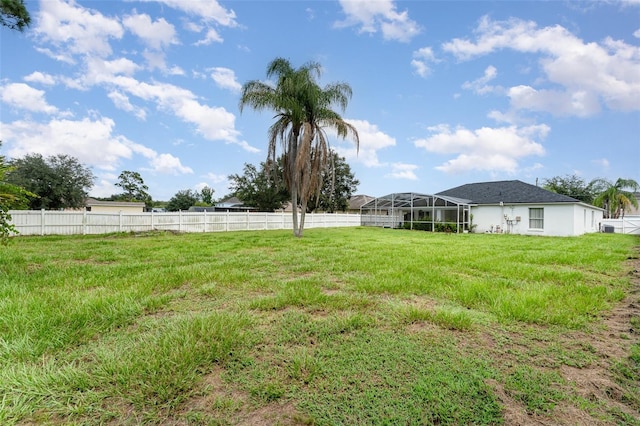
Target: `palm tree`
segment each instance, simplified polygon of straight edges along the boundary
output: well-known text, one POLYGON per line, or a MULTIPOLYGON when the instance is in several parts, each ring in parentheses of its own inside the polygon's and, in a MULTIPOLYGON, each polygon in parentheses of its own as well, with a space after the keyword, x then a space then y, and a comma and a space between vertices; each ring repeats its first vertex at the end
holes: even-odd
POLYGON ((247 82, 243 87, 240 102, 240 112, 246 104, 257 110, 270 109, 276 111, 276 121, 269 129, 267 164, 276 164, 279 141, 283 152, 283 163, 284 183, 291 195, 294 235, 301 238, 303 232, 305 215, 309 199, 315 194, 319 194, 322 184, 322 173, 330 160, 328 138, 324 128, 332 128, 340 138, 351 137, 359 148, 359 137, 356 128, 345 121, 332 107, 336 103, 344 112, 352 94, 350 86, 345 83, 334 83, 321 88, 315 80, 321 76, 321 65, 316 62, 309 62, 295 70, 287 59, 277 58, 267 66, 267 78, 276 77, 275 86, 255 80, 247 82), (301 217, 298 223, 298 207, 301 207, 301 217))
POLYGON ((594 205, 604 208, 607 216, 611 218, 624 218, 625 211, 629 211, 632 206, 638 207, 638 201, 633 192, 640 190, 640 185, 635 180, 618 178, 616 182, 612 183, 604 179, 598 179, 597 183, 603 187, 603 191, 595 198, 594 205))

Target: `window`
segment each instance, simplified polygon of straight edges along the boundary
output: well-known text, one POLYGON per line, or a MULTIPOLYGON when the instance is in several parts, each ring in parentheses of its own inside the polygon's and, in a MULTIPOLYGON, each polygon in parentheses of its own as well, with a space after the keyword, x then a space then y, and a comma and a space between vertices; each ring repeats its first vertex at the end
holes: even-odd
POLYGON ((529 229, 544 229, 544 208, 529 208, 529 229))

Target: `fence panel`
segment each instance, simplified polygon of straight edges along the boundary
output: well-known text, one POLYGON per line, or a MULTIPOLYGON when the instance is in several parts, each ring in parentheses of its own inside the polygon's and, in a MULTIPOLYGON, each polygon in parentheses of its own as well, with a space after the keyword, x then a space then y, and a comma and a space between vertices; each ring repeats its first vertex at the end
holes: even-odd
MULTIPOLYGON (((245 212, 180 212, 116 213, 41 211, 10 211, 13 224, 21 235, 61 235, 84 234, 102 234, 118 232, 146 232, 154 230, 185 232, 214 232, 258 230, 292 229, 292 212, 265 213, 245 212)), ((361 225, 361 218, 359 214, 324 213, 306 214, 305 228, 332 227, 353 227, 361 225)))
POLYGON ((619 219, 603 219, 602 226, 609 225, 614 227, 614 232, 617 233, 637 235, 640 235, 640 217, 636 216, 632 216, 619 219))

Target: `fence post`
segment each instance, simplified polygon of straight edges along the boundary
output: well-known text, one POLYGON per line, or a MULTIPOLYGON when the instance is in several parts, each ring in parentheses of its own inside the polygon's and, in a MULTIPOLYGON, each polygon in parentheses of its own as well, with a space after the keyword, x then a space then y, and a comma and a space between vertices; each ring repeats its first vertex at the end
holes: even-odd
POLYGON ((87 212, 85 207, 85 210, 83 212, 83 235, 86 235, 86 230, 87 212))
POLYGON ((182 232, 182 210, 179 210, 179 230, 177 231, 182 232))
POLYGON ((119 232, 123 232, 122 227, 122 213, 123 213, 121 209, 119 212, 119 232))
POLYGON ((203 232, 206 233, 207 231, 207 211, 205 207, 204 214, 204 221, 203 232))
POLYGON ((154 212, 152 208, 151 213, 151 223, 150 228, 151 226, 151 231, 155 230, 154 229, 154 212))
POLYGON ((41 236, 45 234, 45 209, 41 209, 41 236))
POLYGON ((225 225, 225 232, 228 232, 229 230, 229 211, 227 208, 226 212, 225 225))

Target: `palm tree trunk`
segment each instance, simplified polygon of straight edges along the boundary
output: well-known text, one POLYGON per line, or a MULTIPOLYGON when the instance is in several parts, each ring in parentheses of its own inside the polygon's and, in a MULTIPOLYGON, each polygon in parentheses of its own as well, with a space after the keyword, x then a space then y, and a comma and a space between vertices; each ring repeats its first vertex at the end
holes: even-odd
POLYGON ((291 194, 292 198, 291 200, 292 206, 293 232, 295 237, 302 237, 298 225, 298 196, 297 185, 293 184, 291 188, 291 194))
POLYGON ((288 144, 288 151, 286 154, 288 158, 286 174, 288 174, 291 196, 291 202, 293 226, 293 233, 295 237, 300 237, 298 221, 298 203, 300 183, 300 178, 297 169, 297 158, 298 146, 299 130, 293 129, 292 135, 289 139, 288 144))
POLYGON ((300 224, 298 233, 297 237, 302 237, 303 235, 304 226, 306 211, 307 206, 307 202, 303 200, 302 204, 300 216, 300 224))

